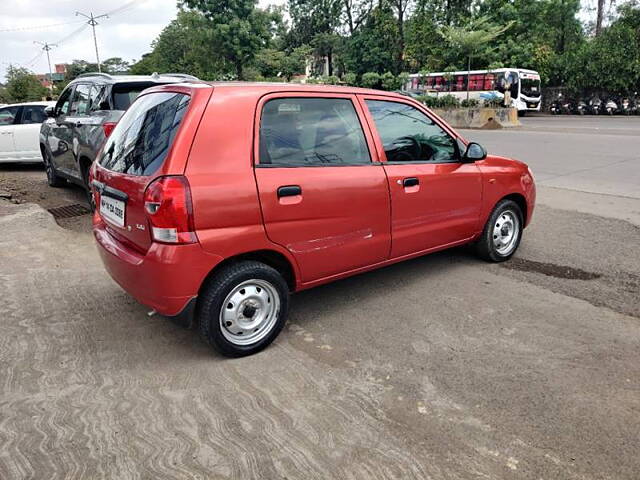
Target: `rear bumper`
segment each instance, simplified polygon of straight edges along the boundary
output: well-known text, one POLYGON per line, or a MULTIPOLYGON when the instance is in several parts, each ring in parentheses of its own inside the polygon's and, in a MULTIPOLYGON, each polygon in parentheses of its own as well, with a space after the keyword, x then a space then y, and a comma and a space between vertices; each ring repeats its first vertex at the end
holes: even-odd
POLYGON ((194 300, 204 280, 209 273, 223 258, 207 253, 198 244, 178 245, 169 245, 154 243, 146 253, 142 254, 121 242, 109 233, 103 221, 96 215, 94 219, 93 231, 101 258, 108 273, 123 289, 138 301, 162 315, 175 318, 184 324, 191 320, 184 317, 193 313, 194 300))

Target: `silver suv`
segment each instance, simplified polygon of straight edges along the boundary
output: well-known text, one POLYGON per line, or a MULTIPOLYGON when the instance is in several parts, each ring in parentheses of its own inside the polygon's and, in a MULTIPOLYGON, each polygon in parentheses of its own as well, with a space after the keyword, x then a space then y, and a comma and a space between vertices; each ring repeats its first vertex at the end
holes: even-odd
POLYGON ((124 112, 138 95, 147 88, 157 85, 198 81, 197 77, 181 74, 161 74, 126 76, 114 76, 103 73, 87 73, 76 78, 65 88, 54 107, 49 107, 45 110, 49 118, 42 124, 40 131, 40 149, 45 166, 48 184, 53 187, 63 186, 68 181, 83 186, 87 192, 87 200, 92 209, 96 207, 88 183, 89 170, 100 148, 124 112))

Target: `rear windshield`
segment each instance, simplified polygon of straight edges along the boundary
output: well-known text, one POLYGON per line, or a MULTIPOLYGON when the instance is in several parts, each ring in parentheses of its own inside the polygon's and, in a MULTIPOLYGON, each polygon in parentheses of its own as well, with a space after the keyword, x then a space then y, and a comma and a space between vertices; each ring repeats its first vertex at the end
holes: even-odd
POLYGON ((121 84, 113 86, 113 98, 114 110, 126 110, 144 89, 157 85, 154 83, 136 83, 134 84, 121 84))
POLYGON ((184 94, 169 92, 161 92, 145 95, 133 104, 120 120, 105 144, 99 162, 102 167, 115 172, 145 176, 153 174, 164 162, 188 105, 190 97, 184 94))

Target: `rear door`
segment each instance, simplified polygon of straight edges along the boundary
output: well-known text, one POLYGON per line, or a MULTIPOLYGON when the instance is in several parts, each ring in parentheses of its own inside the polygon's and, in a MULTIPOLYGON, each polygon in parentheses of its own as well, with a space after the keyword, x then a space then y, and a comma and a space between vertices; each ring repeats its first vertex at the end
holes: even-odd
POLYGON ((146 251, 152 242, 144 206, 144 194, 147 186, 159 173, 171 150, 173 142, 189 104, 189 95, 173 92, 159 92, 146 95, 135 102, 118 123, 106 142, 98 158, 93 171, 93 187, 100 192, 97 204, 97 209, 113 235, 146 251))
POLYGON ((389 179, 392 209, 392 258, 441 247, 470 238, 477 231, 482 203, 482 189, 481 174, 475 163, 461 163, 457 139, 424 111, 411 102, 389 97, 363 96, 364 104, 368 112, 370 125, 377 133, 378 149, 386 155, 384 167, 389 179))
POLYGON ((6 107, 0 108, 0 161, 7 161, 15 159, 14 130, 20 109, 20 106, 10 106, 6 107))
POLYGON ((40 126, 47 119, 44 109, 45 105, 27 105, 22 108, 19 123, 14 126, 14 140, 16 155, 19 159, 26 160, 41 160, 42 158, 39 147, 39 140, 40 126))
POLYGON ((362 126, 359 117, 361 110, 353 95, 329 95, 280 93, 265 97, 259 102, 256 135, 255 173, 266 232, 270 240, 288 249, 296 259, 305 283, 380 262, 388 258, 390 247, 390 206, 387 180, 384 170, 377 160, 370 135, 362 126))

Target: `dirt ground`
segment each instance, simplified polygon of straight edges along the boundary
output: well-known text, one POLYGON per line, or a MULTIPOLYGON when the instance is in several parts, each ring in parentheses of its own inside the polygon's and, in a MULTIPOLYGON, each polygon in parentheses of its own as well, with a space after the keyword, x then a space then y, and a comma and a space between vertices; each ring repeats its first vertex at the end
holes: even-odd
MULTIPOLYGON (((87 214, 57 223, 45 209, 84 202, 80 188, 49 189, 41 167, 0 166, 0 192, 8 190, 15 202, 0 200, 0 479, 73 479, 98 478, 189 479, 232 478, 253 479, 637 479, 640 468, 640 231, 640 201, 627 186, 636 165, 629 162, 627 175, 617 171, 583 172, 589 153, 577 152, 582 158, 540 158, 539 200, 533 221, 514 260, 500 265, 483 263, 463 248, 423 257, 293 295, 289 324, 273 345, 256 356, 231 360, 216 355, 194 333, 146 311, 108 278, 96 252, 87 214), (618 180, 625 195, 608 194, 618 180)), ((611 142, 610 134, 523 132, 478 132, 505 149, 534 149, 536 137, 554 143, 576 135, 575 142, 611 142)), ((631 147, 620 141, 619 155, 631 147)))

